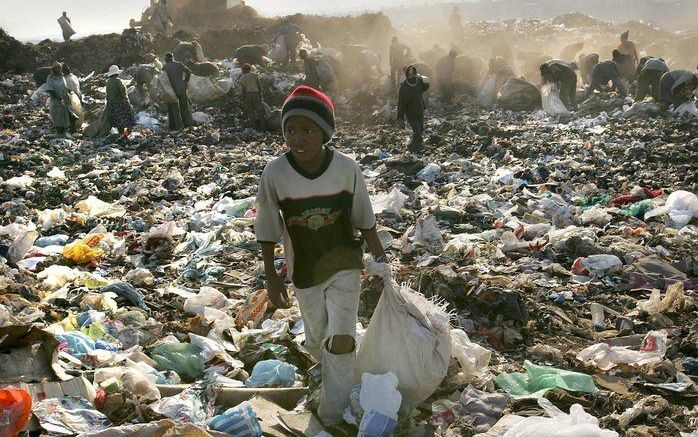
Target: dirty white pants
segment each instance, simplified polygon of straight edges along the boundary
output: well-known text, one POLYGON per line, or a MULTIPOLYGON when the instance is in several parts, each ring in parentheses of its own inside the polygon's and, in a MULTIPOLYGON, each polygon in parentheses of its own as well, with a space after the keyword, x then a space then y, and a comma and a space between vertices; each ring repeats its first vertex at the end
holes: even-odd
POLYGON ((355 339, 360 290, 360 270, 345 270, 337 273, 321 284, 305 289, 294 288, 299 305, 305 329, 305 347, 322 364, 322 381, 320 403, 318 415, 325 425, 331 426, 341 423, 344 408, 349 404, 350 392, 353 385, 354 370, 356 359, 356 346, 353 352, 345 354, 333 354, 328 349, 327 340, 336 335, 348 335, 355 339))

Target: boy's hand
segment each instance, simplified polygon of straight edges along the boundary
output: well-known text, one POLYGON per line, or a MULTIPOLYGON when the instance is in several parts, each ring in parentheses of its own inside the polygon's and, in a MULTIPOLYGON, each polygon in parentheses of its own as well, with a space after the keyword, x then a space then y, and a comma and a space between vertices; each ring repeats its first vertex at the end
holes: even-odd
POLYGON ((286 286, 281 278, 276 274, 267 276, 267 289, 269 298, 274 307, 281 309, 289 308, 291 305, 290 303, 286 286))

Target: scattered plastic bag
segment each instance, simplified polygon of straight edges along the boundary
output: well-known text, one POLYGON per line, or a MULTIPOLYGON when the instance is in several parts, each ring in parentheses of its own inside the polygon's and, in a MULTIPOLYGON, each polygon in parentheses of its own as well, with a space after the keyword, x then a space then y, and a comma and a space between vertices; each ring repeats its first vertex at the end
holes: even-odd
POLYGON ((401 217, 401 211, 408 196, 402 193, 397 187, 393 187, 389 193, 379 194, 371 197, 371 203, 375 214, 379 214, 383 213, 388 214, 392 214, 398 217, 401 217))
POLYGON ((398 385, 398 379, 394 373, 389 372, 382 375, 373 375, 366 373, 363 374, 361 379, 360 404, 364 412, 359 427, 359 437, 387 437, 391 435, 397 426, 398 412, 403 398, 397 389, 398 385))
POLYGON ((577 359, 589 365, 593 365, 604 371, 609 370, 621 364, 625 364, 635 366, 641 366, 662 361, 667 350, 667 335, 658 331, 651 331, 646 336, 643 342, 645 350, 636 351, 626 347, 611 346, 606 343, 601 343, 590 346, 584 349, 577 354, 577 359))
POLYGON ((201 378, 204 373, 204 366, 200 356, 202 350, 196 345, 185 343, 166 343, 158 346, 152 351, 151 356, 156 362, 160 370, 173 370, 186 382, 192 382, 201 378))
POLYGON ((212 418, 208 423, 209 428, 229 435, 249 437, 261 437, 263 434, 259 421, 255 412, 249 402, 245 401, 239 405, 231 408, 220 414, 212 418))
POLYGON ((557 387, 567 391, 592 393, 596 391, 596 387, 591 376, 584 374, 551 367, 539 366, 532 363, 526 359, 524 366, 526 373, 502 373, 496 377, 495 382, 514 398, 531 397, 541 397, 549 390, 557 387))
POLYGON ((251 376, 245 383, 245 387, 290 387, 294 384, 296 376, 296 367, 290 364, 277 360, 265 360, 257 363, 254 367, 251 376))
POLYGON ((491 351, 477 344, 471 342, 464 331, 459 329, 452 329, 451 332, 452 348, 451 346, 453 356, 458 360, 462 372, 463 372, 466 382, 483 375, 488 367, 491 356, 491 351))
POLYGON ((118 218, 123 216, 126 214, 126 210, 122 208, 105 202, 93 196, 90 196, 86 199, 75 204, 75 208, 91 217, 102 218, 118 218))
POLYGON ((646 220, 659 215, 669 214, 675 228, 680 228, 686 225, 694 218, 698 217, 698 195, 687 191, 679 190, 669 195, 664 206, 653 209, 645 213, 644 218, 646 220))
POLYGON ((269 298, 266 290, 261 289, 248 296, 247 300, 238 310, 238 312, 235 318, 235 322, 237 326, 248 326, 251 322, 252 328, 258 325, 263 317, 269 305, 269 298))
POLYGON ((388 265, 366 260, 368 271, 383 278, 384 289, 358 351, 355 379, 364 373, 381 374, 392 372, 397 376, 399 383, 399 390, 408 409, 416 407, 433 393, 446 375, 451 356, 451 341, 449 317, 444 308, 429 300, 405 286, 400 287, 394 280, 388 265))
POLYGON ((428 183, 432 183, 442 172, 441 167, 437 164, 433 163, 429 163, 429 164, 419 171, 416 175, 418 178, 423 180, 428 183))
POLYGON ((616 272, 622 270, 622 262, 616 255, 597 254, 582 258, 576 259, 573 263, 572 268, 572 272, 576 274, 587 275, 594 277, 597 277, 616 272))
POLYGON ((436 220, 433 216, 429 215, 429 216, 419 218, 416 223, 414 237, 414 242, 424 247, 431 252, 437 254, 442 252, 445 244, 442 236, 441 231, 438 227, 436 220))
POLYGON ((203 314, 206 307, 207 308, 213 308, 218 310, 225 311, 233 307, 233 303, 228 300, 226 296, 214 288, 210 287, 201 287, 199 293, 186 299, 183 308, 185 312, 192 314, 203 314))
POLYGON ((551 417, 528 417, 515 424, 508 430, 504 433, 502 437, 613 437, 617 437, 618 433, 614 431, 601 429, 599 426, 599 419, 585 412, 581 405, 577 404, 572 405, 568 415, 556 407, 548 400, 544 398, 539 398, 538 403, 546 412, 551 417))
POLYGON ((566 107, 559 97, 559 92, 554 83, 547 83, 542 86, 541 91, 542 106, 544 111, 551 116, 568 116, 572 114, 566 107))
POLYGON ((638 301, 637 308, 650 314, 657 314, 672 310, 679 311, 685 308, 687 304, 686 297, 684 293, 684 286, 682 282, 677 282, 668 286, 666 292, 665 297, 661 299, 661 293, 659 289, 654 289, 651 294, 649 300, 638 301))
POLYGON ((32 410, 33 414, 37 417, 42 428, 47 432, 62 435, 72 435, 80 433, 95 432, 109 428, 113 425, 108 418, 102 413, 96 410, 87 400, 80 398, 64 396, 64 397, 46 399, 37 403, 32 410))
POLYGON ((162 398, 149 406, 154 412, 179 422, 198 424, 203 424, 207 422, 209 418, 213 416, 214 407, 213 404, 215 397, 209 388, 209 381, 201 381, 188 387, 181 392, 173 396, 162 398))
POLYGON ((679 115, 688 115, 698 117, 698 109, 696 106, 695 101, 691 100, 680 105, 673 111, 679 115))
POLYGON ((0 437, 13 437, 17 436, 27 423, 30 417, 32 408, 32 398, 29 392, 25 390, 11 388, 0 390, 0 437))

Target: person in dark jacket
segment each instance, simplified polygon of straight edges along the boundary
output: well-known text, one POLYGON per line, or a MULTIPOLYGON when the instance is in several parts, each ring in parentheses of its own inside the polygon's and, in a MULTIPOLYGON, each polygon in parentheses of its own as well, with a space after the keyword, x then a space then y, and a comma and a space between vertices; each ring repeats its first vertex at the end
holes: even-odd
POLYGON ((559 94, 562 101, 569 110, 576 110, 576 96, 577 76, 571 64, 563 61, 556 60, 552 60, 540 65, 540 71, 543 84, 548 83, 555 83, 559 90, 559 94))
POLYGON ((240 65, 247 63, 254 65, 267 65, 267 61, 263 58, 267 55, 267 47, 264 45, 245 45, 240 47, 235 51, 235 55, 240 65))
POLYGON ((660 81, 660 98, 662 103, 676 107, 693 99, 695 90, 698 85, 698 76, 690 71, 684 70, 674 70, 664 74, 660 81))
POLYGON ((424 115, 425 106, 424 93, 428 90, 430 85, 427 77, 418 74, 415 66, 411 65, 405 68, 405 77, 400 86, 398 96, 398 116, 397 121, 400 128, 405 129, 405 117, 413 130, 412 139, 409 148, 412 152, 420 153, 423 145, 424 115))
POLYGON ((456 50, 451 49, 447 55, 440 59, 435 68, 438 86, 443 102, 450 105, 453 101, 455 89, 454 81, 455 77, 455 59, 457 56, 456 50))
POLYGON ((318 61, 309 55, 306 50, 299 50, 299 56, 303 62, 303 66, 305 77, 306 77, 304 83, 309 86, 316 89, 320 90, 320 78, 317 70, 318 66, 318 61))
POLYGON ((170 129, 175 130, 194 125, 187 90, 188 83, 191 76, 190 70, 183 64, 174 60, 172 53, 165 54, 165 64, 163 68, 167 75, 174 91, 178 99, 178 102, 168 103, 168 120, 170 129))
POLYGON ((587 97, 590 97, 596 90, 600 90, 601 86, 606 84, 611 81, 616 90, 624 97, 627 95, 627 88, 621 76, 617 63, 620 59, 620 54, 617 50, 613 50, 613 60, 601 62, 595 66, 592 73, 591 82, 587 91, 587 97))
POLYGON ((638 66, 637 78, 637 88, 635 97, 635 101, 642 101, 647 95, 651 95, 655 102, 660 102, 661 97, 660 92, 660 85, 661 77, 670 70, 664 60, 660 58, 642 57, 638 66))

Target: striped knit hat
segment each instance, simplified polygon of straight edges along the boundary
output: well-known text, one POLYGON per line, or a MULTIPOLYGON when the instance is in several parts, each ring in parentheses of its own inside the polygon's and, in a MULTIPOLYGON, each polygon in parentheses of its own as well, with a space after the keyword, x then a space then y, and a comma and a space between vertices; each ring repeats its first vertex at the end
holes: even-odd
POLYGON ((327 142, 333 137, 335 125, 334 114, 334 106, 329 96, 309 86, 299 86, 292 91, 285 101, 282 110, 282 132, 285 132, 285 125, 289 118, 293 116, 300 116, 309 118, 321 128, 325 135, 325 142, 327 142))

